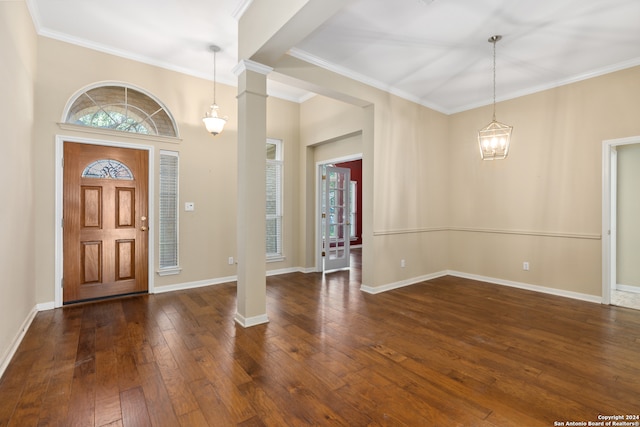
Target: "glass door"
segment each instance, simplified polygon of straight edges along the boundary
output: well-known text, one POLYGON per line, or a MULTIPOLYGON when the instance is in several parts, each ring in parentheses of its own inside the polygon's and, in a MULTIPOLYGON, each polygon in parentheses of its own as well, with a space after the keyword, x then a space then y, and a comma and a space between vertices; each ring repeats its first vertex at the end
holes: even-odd
POLYGON ((325 172, 323 176, 321 214, 322 212, 322 246, 325 271, 349 267, 350 255, 350 206, 349 202, 350 184, 350 169, 330 166, 325 166, 325 172))

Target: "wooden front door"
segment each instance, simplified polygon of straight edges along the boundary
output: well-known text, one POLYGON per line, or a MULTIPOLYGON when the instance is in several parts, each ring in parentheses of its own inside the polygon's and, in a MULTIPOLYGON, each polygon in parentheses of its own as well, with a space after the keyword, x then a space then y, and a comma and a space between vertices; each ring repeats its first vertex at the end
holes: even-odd
POLYGON ((64 142, 63 191, 63 303, 67 303, 106 297, 148 291, 148 152, 143 150, 64 142))

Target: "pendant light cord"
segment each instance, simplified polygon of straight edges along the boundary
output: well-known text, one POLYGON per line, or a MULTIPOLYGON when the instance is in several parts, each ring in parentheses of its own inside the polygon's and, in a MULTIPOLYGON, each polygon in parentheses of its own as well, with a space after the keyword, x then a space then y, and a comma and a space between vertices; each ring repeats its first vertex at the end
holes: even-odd
MULTIPOLYGON (((215 106, 216 104, 216 58, 217 52, 214 48, 214 68, 213 73, 214 79, 213 102, 215 106)), ((494 92, 495 90, 495 76, 494 78, 494 92)), ((494 69, 495 71, 495 67, 494 65, 494 69)), ((495 94, 494 97, 495 99, 495 94)), ((494 115, 495 117, 495 112, 494 115)))
POLYGON ((492 43, 493 45, 493 121, 497 120, 496 119, 496 44, 498 40, 494 39, 492 43))

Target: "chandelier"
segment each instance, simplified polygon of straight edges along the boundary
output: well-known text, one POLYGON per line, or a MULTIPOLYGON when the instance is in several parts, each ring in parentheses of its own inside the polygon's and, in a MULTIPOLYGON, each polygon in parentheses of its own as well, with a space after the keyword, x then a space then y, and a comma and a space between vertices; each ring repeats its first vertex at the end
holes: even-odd
POLYGON ((496 118, 496 43, 503 38, 501 35, 493 35, 487 41, 493 44, 493 118, 492 122, 478 132, 478 141, 482 160, 505 159, 509 149, 511 134, 514 127, 498 122, 496 118))

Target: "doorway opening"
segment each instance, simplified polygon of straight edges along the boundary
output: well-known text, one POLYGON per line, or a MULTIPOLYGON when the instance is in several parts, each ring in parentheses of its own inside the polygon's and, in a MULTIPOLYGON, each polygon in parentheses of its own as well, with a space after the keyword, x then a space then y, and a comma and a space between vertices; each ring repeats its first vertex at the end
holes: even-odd
POLYGON ((603 303, 640 309, 640 267, 634 259, 634 254, 640 250, 640 199, 635 195, 640 172, 640 136, 603 141, 603 208, 602 212, 603 224, 602 228, 603 280, 603 303))

